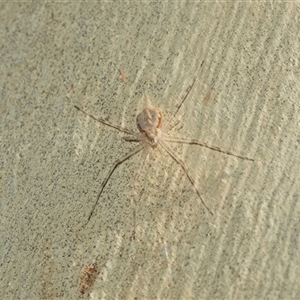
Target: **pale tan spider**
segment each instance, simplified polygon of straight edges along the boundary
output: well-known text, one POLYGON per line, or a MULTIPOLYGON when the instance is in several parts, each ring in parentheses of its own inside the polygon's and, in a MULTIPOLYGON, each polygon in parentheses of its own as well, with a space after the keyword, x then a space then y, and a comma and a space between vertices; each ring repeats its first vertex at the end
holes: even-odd
MULTIPOLYGON (((195 184, 195 181, 189 172, 184 162, 173 150, 166 142, 184 143, 197 145, 201 146, 242 159, 254 161, 252 158, 244 157, 234 154, 228 151, 223 150, 218 147, 212 146, 195 139, 180 138, 168 136, 168 132, 176 125, 172 126, 167 132, 162 131, 163 118, 161 110, 159 108, 152 106, 148 97, 145 97, 146 103, 144 110, 138 114, 136 118, 137 126, 140 132, 136 133, 122 126, 111 123, 101 118, 98 118, 86 112, 77 106, 74 107, 93 119, 113 128, 130 135, 129 137, 123 137, 127 141, 140 143, 128 153, 114 162, 110 170, 102 183, 95 203, 93 206, 88 218, 87 222, 89 221, 99 201, 101 195, 109 179, 118 165, 119 165, 134 155, 143 150, 145 151, 144 161, 146 159, 150 151, 150 150, 161 147, 181 166, 195 190, 199 198, 211 215, 214 215, 203 199, 195 184)), ((196 76, 195 76, 191 85, 186 90, 185 96, 184 96, 174 112, 173 119, 191 90, 195 82, 196 76)))

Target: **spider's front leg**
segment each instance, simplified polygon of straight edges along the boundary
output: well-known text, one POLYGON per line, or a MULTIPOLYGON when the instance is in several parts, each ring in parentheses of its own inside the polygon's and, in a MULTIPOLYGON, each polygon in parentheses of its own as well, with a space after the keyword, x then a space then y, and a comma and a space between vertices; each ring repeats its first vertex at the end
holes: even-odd
POLYGON ((134 136, 135 135, 137 135, 132 131, 130 130, 125 127, 115 124, 112 123, 107 121, 102 118, 96 117, 91 114, 88 113, 83 110, 77 106, 74 106, 75 108, 96 121, 101 123, 118 130, 120 131, 134 136))

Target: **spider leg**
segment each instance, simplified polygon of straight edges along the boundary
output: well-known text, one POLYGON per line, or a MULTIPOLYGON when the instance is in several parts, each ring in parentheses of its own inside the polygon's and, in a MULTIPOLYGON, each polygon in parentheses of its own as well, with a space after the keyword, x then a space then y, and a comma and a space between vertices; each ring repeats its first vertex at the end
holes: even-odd
POLYGON ((130 136, 126 136, 122 138, 126 141, 133 142, 140 142, 145 140, 145 135, 142 134, 138 135, 140 134, 136 134, 132 137, 130 136))
POLYGON ((142 169, 143 171, 144 166, 149 154, 152 149, 151 147, 147 147, 147 145, 145 144, 143 144, 144 150, 142 154, 142 156, 139 167, 138 168, 136 172, 135 170, 134 180, 138 179, 140 175, 141 171, 142 169))
POLYGON ((176 162, 180 165, 186 174, 189 180, 193 186, 202 203, 203 203, 206 208, 210 213, 212 215, 213 215, 212 211, 209 208, 204 201, 200 193, 197 188, 196 188, 194 179, 193 178, 189 173, 185 164, 183 160, 180 158, 178 156, 169 146, 169 145, 162 140, 160 140, 159 143, 164 149, 173 159, 176 162))
POLYGON ((203 60, 197 70, 192 82, 187 88, 185 94, 182 98, 180 103, 177 106, 176 104, 176 108, 173 114, 173 119, 175 116, 178 112, 184 102, 188 96, 193 87, 197 77, 197 75, 204 62, 204 60, 203 60))
MULTIPOLYGON (((134 177, 135 189, 133 190, 137 191, 138 189, 138 187, 136 185, 137 179, 139 178, 140 174, 144 167, 146 161, 150 152, 152 149, 151 147, 147 147, 143 146, 145 147, 143 152, 139 167, 135 173, 134 177)), ((136 200, 137 196, 140 200, 144 192, 145 188, 144 187, 140 193, 139 198, 136 192, 134 197, 132 197, 132 201, 131 202, 133 209, 133 218, 134 224, 133 235, 133 239, 135 239, 136 233, 135 235, 136 229, 136 205, 137 201, 136 200)))
POLYGON ((181 143, 198 145, 209 149, 212 150, 227 154, 238 158, 247 160, 252 161, 254 161, 254 159, 237 155, 230 152, 226 150, 224 150, 218 147, 207 144, 208 143, 200 142, 200 141, 196 139, 192 139, 180 138, 164 136, 164 140, 168 141, 169 142, 181 143))
POLYGON ((181 122, 181 118, 173 122, 172 123, 172 124, 167 127, 167 133, 171 132, 174 128, 178 126, 178 124, 182 123, 181 122))
POLYGON ((115 124, 111 123, 107 121, 102 118, 97 118, 94 116, 86 112, 77 106, 75 106, 76 109, 82 112, 86 115, 95 120, 106 125, 116 129, 122 132, 132 135, 137 135, 134 132, 122 126, 115 124))
POLYGON ((99 193, 98 193, 96 201, 94 205, 93 206, 88 218, 87 223, 88 223, 91 218, 92 214, 93 214, 94 210, 98 203, 103 190, 107 183, 110 177, 113 173, 117 166, 119 165, 131 157, 139 152, 145 148, 144 144, 140 144, 125 155, 119 159, 115 161, 107 175, 103 181, 101 185, 99 193))

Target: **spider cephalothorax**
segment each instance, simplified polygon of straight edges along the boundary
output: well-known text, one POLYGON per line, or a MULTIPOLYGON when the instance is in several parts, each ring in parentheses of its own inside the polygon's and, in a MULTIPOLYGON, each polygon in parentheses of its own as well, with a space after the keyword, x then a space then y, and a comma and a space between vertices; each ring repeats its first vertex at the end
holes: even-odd
POLYGON ((152 107, 148 107, 150 108, 145 108, 142 112, 138 114, 136 119, 138 130, 139 128, 140 132, 144 133, 146 137, 149 144, 153 147, 157 146, 158 140, 160 138, 161 134, 161 130, 160 130, 162 123, 162 113, 160 109, 158 108, 152 107))

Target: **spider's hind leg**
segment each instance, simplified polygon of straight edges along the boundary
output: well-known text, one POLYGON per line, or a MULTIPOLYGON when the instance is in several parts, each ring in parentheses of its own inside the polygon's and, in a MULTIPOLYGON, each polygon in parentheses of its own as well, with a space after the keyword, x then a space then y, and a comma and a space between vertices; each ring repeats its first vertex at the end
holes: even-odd
POLYGON ((212 212, 203 199, 199 191, 196 186, 194 178, 191 176, 184 162, 169 146, 166 142, 161 140, 159 143, 164 149, 173 159, 176 162, 181 166, 188 178, 190 182, 194 188, 199 198, 205 207, 209 212, 212 216, 213 214, 212 212))

